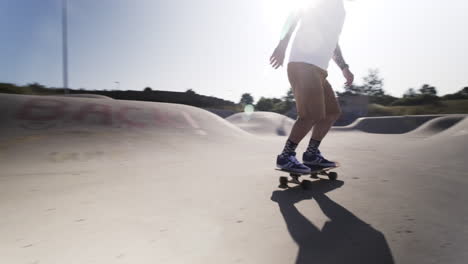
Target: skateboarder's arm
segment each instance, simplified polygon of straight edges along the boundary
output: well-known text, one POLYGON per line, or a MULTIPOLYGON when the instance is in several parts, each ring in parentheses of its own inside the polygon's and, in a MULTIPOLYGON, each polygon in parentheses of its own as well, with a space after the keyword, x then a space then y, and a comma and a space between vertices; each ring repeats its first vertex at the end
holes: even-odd
POLYGON ((284 25, 281 35, 280 41, 283 45, 287 46, 295 29, 296 29, 298 23, 300 19, 300 11, 295 11, 290 14, 287 20, 284 25))
POLYGON ((336 47, 336 48, 333 55, 333 59, 340 69, 343 70, 346 68, 349 68, 349 66, 346 62, 342 54, 341 47, 340 49, 339 43, 336 47))
POLYGON ((291 13, 285 24, 282 32, 280 41, 275 50, 270 58, 270 62, 273 68, 277 69, 278 68, 283 65, 286 50, 292 35, 300 19, 300 13, 301 12, 298 11, 291 13))
POLYGON ((333 55, 333 59, 340 69, 341 69, 346 80, 346 83, 344 83, 348 86, 352 85, 354 80, 354 76, 352 72, 350 71, 349 66, 344 59, 341 49, 339 44, 337 44, 336 48, 333 55))

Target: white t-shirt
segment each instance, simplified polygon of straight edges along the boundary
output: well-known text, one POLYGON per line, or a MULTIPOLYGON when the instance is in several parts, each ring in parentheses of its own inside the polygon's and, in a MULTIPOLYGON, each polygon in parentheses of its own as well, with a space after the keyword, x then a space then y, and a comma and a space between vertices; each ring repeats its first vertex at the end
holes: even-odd
POLYGON ((330 61, 332 57, 340 36, 343 26, 345 18, 345 12, 343 0, 314 0, 315 3, 301 11, 300 21, 291 50, 289 62, 302 62, 315 65, 325 70, 327 70, 330 61))

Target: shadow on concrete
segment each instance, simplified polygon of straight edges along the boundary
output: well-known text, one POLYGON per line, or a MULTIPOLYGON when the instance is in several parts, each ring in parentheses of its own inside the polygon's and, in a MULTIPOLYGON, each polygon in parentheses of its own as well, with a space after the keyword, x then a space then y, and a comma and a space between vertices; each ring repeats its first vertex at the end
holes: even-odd
POLYGON ((308 190, 303 190, 300 188, 293 188, 282 191, 274 191, 270 200, 277 202, 284 218, 289 232, 294 240, 299 245, 299 251, 295 263, 300 264, 304 264, 317 263, 321 264, 340 263, 378 264, 394 263, 392 254, 384 235, 380 232, 361 220, 343 207, 338 204, 324 194, 342 186, 345 182, 320 180, 310 183, 308 190), (323 212, 330 220, 324 226, 321 230, 311 222, 296 208, 295 204, 304 200, 312 200, 316 201, 323 212))

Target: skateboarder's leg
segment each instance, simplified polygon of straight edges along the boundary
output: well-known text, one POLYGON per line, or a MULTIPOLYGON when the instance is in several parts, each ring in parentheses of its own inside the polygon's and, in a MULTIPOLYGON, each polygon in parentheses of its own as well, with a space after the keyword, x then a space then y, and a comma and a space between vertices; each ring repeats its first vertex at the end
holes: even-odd
POLYGON ((291 171, 303 173, 309 173, 310 169, 306 166, 298 161, 295 156, 295 149, 300 142, 311 130, 315 124, 325 117, 324 91, 322 87, 327 72, 313 65, 302 63, 293 62, 288 64, 288 75, 296 101, 298 117, 293 127, 289 138, 282 152, 277 158, 277 167, 291 171))
POLYGON ((309 145, 306 151, 303 155, 303 161, 305 165, 312 166, 332 167, 336 166, 336 163, 325 158, 320 152, 319 147, 321 142, 337 119, 340 117, 341 111, 338 101, 335 96, 334 92, 331 86, 325 78, 324 83, 324 97, 326 113, 324 118, 317 123, 314 127, 313 131, 312 136, 309 142, 309 145))
POLYGON ((325 107, 326 111, 325 118, 321 120, 315 125, 313 130, 312 139, 318 141, 322 141, 333 125, 339 118, 341 115, 341 109, 339 103, 331 86, 329 82, 325 79, 324 86, 324 93, 325 107))
POLYGON ((291 131, 289 139, 298 144, 311 130, 313 126, 317 124, 320 120, 324 119, 326 111, 325 107, 323 83, 325 72, 316 66, 304 63, 290 63, 288 66, 288 74, 293 90, 296 102, 298 117, 291 131))

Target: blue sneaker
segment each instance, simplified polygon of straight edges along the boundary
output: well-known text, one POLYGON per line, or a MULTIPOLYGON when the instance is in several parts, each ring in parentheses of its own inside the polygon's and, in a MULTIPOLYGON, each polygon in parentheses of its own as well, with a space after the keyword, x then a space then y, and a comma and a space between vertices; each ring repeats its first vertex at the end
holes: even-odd
POLYGON ((305 174, 311 173, 311 169, 298 161, 296 158, 296 154, 297 153, 293 152, 288 156, 284 157, 285 156, 279 155, 277 158, 277 166, 279 169, 294 173, 305 174))
POLYGON ((305 152, 303 155, 303 160, 305 165, 310 166, 332 167, 336 167, 337 165, 335 162, 327 160, 321 153, 318 149, 316 153, 305 152))

